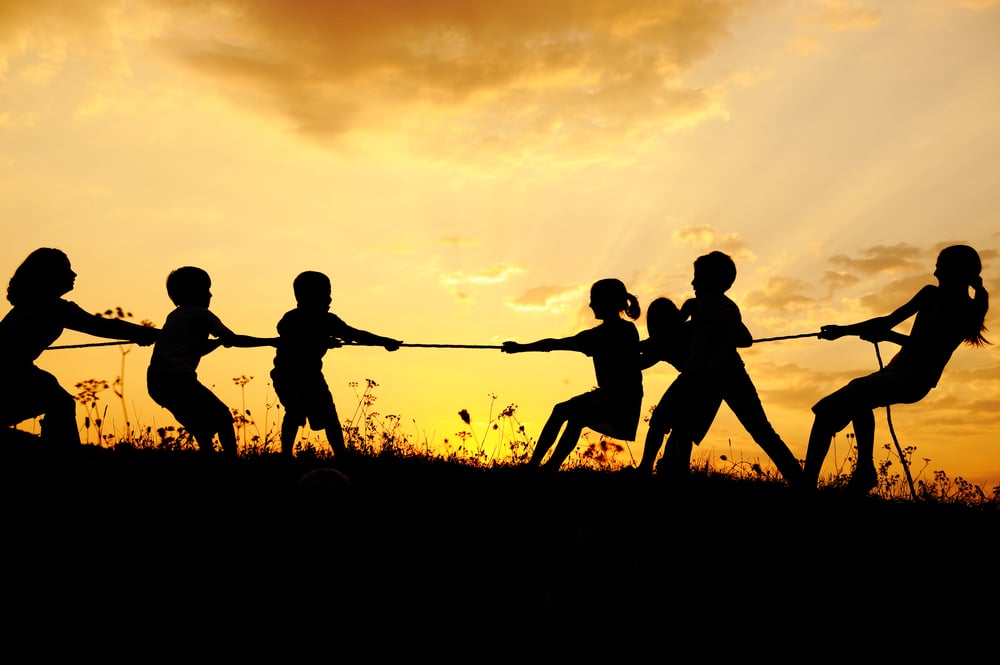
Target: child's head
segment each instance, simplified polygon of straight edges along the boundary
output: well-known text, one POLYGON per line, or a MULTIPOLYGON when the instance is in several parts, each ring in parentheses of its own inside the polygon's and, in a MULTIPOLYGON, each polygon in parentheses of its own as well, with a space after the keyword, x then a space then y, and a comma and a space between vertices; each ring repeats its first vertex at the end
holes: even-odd
POLYGON ((211 279, 207 272, 203 269, 191 266, 186 266, 174 270, 168 276, 166 284, 168 294, 174 304, 178 306, 195 306, 208 307, 211 300, 211 279))
POLYGON ((647 308, 647 330, 651 338, 660 338, 668 336, 677 329, 683 323, 680 310, 672 300, 661 296, 652 301, 647 308))
POLYGON ((59 297, 72 290, 76 275, 72 270, 69 259, 65 253, 60 250, 52 248, 39 248, 30 253, 15 271, 9 282, 6 299, 13 305, 25 304, 42 298, 59 297))
POLYGON ((935 274, 941 281, 955 280, 966 286, 971 286, 978 282, 982 268, 980 256, 975 249, 967 245, 953 245, 944 248, 938 255, 935 274))
POLYGON ((593 310, 596 317, 600 319, 604 319, 617 316, 623 311, 631 319, 637 319, 640 313, 640 308, 637 298, 628 292, 625 286, 620 280, 610 278, 600 280, 592 285, 591 292, 590 306, 593 310))
POLYGON ((737 271, 733 259, 728 255, 719 251, 713 251, 708 254, 699 257, 694 263, 694 276, 692 283, 696 293, 723 293, 729 289, 735 281, 737 271))
POLYGON ((967 245, 952 245, 945 248, 939 253, 934 274, 943 287, 955 286, 959 288, 967 294, 970 287, 974 290, 970 320, 964 341, 973 346, 981 346, 988 343, 983 334, 986 330, 985 319, 988 309, 988 293, 984 287, 981 275, 982 267, 981 258, 975 249, 967 245))
POLYGON ((328 308, 331 302, 332 285, 328 276, 320 272, 314 271, 306 271, 299 274, 293 282, 293 289, 298 307, 315 307, 328 308))

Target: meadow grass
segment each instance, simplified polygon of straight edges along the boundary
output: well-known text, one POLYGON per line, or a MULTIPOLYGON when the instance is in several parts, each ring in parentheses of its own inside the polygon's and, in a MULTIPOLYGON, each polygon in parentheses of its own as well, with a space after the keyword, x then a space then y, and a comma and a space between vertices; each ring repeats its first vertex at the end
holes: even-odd
POLYGON ((342 423, 353 455, 339 461, 316 434, 302 434, 292 460, 276 454, 281 405, 269 398, 258 414, 241 404, 233 419, 240 432, 238 458, 202 454, 182 428, 139 426, 115 432, 104 418, 104 382, 87 383, 79 408, 89 416, 90 442, 77 451, 49 450, 31 434, 5 431, 0 447, 0 526, 9 548, 7 602, 13 607, 58 606, 66 616, 99 616, 103 631, 137 621, 171 641, 184 638, 191 626, 253 625, 255 642, 262 633, 343 642, 357 629, 374 627, 393 637, 406 627, 449 642, 462 635, 489 644, 528 635, 586 635, 645 642, 725 639, 750 649, 786 635, 847 643, 865 633, 865 649, 896 620, 892 635, 919 635, 921 646, 950 634, 942 626, 960 618, 964 645, 974 637, 982 600, 995 597, 995 535, 1000 529, 1000 501, 958 479, 920 471, 921 501, 912 501, 899 485, 898 463, 887 448, 877 491, 862 499, 839 491, 853 462, 849 456, 809 501, 785 485, 766 462, 705 453, 693 461, 691 479, 681 487, 630 472, 633 455, 620 441, 585 440, 559 474, 539 474, 523 464, 534 443, 518 420, 516 405, 487 405, 481 422, 465 409, 456 409, 456 435, 435 445, 407 430, 399 416, 379 414, 376 381, 355 386, 358 403, 342 423))
MULTIPOLYGON (((416 420, 405 425, 402 416, 378 411, 377 382, 371 378, 347 384, 355 394, 355 406, 342 423, 346 443, 353 456, 375 460, 401 459, 451 463, 477 469, 518 468, 528 460, 535 443, 517 417, 517 404, 498 405, 496 394, 489 395, 486 421, 476 421, 465 407, 456 411, 456 433, 435 443, 420 434, 416 420)), ((1000 485, 988 489, 959 477, 950 477, 945 471, 930 469, 928 459, 916 457, 917 446, 902 447, 902 459, 897 448, 884 443, 882 458, 876 460, 878 483, 869 496, 892 501, 913 500, 971 505, 1000 504, 1000 485), (913 491, 906 476, 905 464, 913 481, 913 491), (916 458, 924 461, 922 467, 914 468, 916 458)), ((190 433, 175 424, 155 428, 126 422, 123 428, 110 427, 107 415, 110 406, 101 396, 112 386, 103 379, 87 379, 76 384, 78 405, 82 415, 81 435, 84 443, 107 449, 123 448, 183 452, 199 450, 190 433)), ((241 407, 231 409, 241 458, 250 459, 264 457, 280 451, 281 406, 267 384, 260 423, 246 404, 246 390, 254 377, 242 375, 231 380, 240 389, 241 407)), ((727 452, 718 453, 709 446, 698 446, 691 466, 693 475, 721 476, 732 480, 781 484, 780 474, 766 457, 745 458, 733 454, 732 443, 727 441, 727 452)), ((563 465, 564 470, 612 473, 632 469, 636 464, 635 442, 617 441, 585 430, 579 445, 563 465)), ((857 451, 852 433, 845 434, 846 446, 836 439, 830 451, 834 470, 820 478, 820 490, 845 490, 856 460, 857 451)), ((303 428, 293 450, 299 460, 319 465, 336 463, 323 434, 303 428)), ((115 397, 124 405, 123 385, 119 377, 113 384, 115 397)))

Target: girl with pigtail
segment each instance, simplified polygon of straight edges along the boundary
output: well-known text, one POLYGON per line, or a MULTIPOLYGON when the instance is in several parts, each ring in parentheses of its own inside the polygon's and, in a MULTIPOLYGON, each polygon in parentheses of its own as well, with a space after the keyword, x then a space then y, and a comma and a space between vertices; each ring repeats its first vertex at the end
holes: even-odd
POLYGON ((885 367, 878 372, 852 380, 844 387, 822 399, 812 407, 815 417, 810 436, 804 470, 806 489, 815 488, 824 459, 831 445, 832 437, 852 422, 859 456, 847 488, 863 494, 877 486, 877 475, 873 460, 875 424, 873 410, 880 407, 918 402, 936 386, 953 352, 963 343, 977 348, 988 343, 983 336, 989 297, 981 278, 982 262, 976 250, 966 245, 951 245, 939 252, 934 275, 939 285, 926 285, 907 302, 890 314, 847 326, 830 325, 821 327, 820 338, 830 340, 851 334, 871 343, 886 341, 901 345, 900 349, 885 367), (892 329, 911 317, 915 317, 908 336, 892 329))
POLYGON ((555 449, 543 468, 556 471, 576 446, 584 427, 613 438, 628 441, 635 439, 641 412, 643 392, 640 359, 639 335, 635 324, 623 318, 622 313, 634 321, 640 316, 640 307, 637 299, 618 279, 602 279, 591 286, 589 306, 601 324, 567 338, 548 338, 525 344, 509 341, 502 343, 503 353, 564 350, 579 352, 592 357, 598 385, 595 389, 557 404, 543 427, 528 465, 540 468, 547 452, 555 443, 555 449))

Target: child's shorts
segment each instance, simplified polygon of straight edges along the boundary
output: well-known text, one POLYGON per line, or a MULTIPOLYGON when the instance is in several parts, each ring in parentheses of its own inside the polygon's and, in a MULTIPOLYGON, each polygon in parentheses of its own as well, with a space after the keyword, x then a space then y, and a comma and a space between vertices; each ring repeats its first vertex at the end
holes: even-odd
POLYGON ((699 444, 707 434, 717 414, 722 402, 722 392, 718 384, 717 376, 705 377, 692 373, 682 373, 672 382, 659 401, 650 422, 656 424, 663 432, 674 431, 681 433, 694 444, 699 444))
POLYGON ((322 374, 290 376, 272 370, 271 375, 275 392, 286 413, 285 417, 301 424, 309 423, 309 427, 314 430, 323 430, 331 426, 339 426, 340 423, 331 392, 322 374))
POLYGON ((217 432, 227 423, 232 426, 233 415, 230 409, 209 389, 198 381, 195 373, 187 374, 147 372, 147 388, 149 395, 156 403, 170 411, 179 424, 191 433, 209 432, 217 432))
POLYGON ((574 397, 559 405, 570 410, 589 428, 599 433, 619 440, 634 441, 636 436, 642 408, 642 393, 634 394, 627 394, 605 389, 598 388, 589 392, 574 397))
POLYGON ((875 373, 854 379, 842 388, 820 400, 812 408, 815 415, 830 419, 838 431, 847 425, 857 413, 895 404, 909 404, 917 402, 927 395, 933 386, 926 379, 911 372, 882 370, 875 373))

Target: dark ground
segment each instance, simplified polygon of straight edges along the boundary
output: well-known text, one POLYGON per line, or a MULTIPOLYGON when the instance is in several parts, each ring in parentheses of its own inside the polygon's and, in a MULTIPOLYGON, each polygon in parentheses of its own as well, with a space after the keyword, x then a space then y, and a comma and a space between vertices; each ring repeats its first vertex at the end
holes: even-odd
POLYGON ((722 648, 830 662, 862 653, 901 655, 900 647, 947 650, 949 661, 969 648, 995 648, 1000 616, 1000 513, 995 506, 948 505, 849 498, 831 489, 806 498, 779 483, 738 480, 719 475, 695 475, 683 489, 620 472, 567 471, 542 477, 517 468, 483 469, 419 458, 361 458, 341 467, 349 484, 323 463, 262 458, 227 461, 178 452, 84 449, 67 456, 18 437, 0 449, 7 614, 57 625, 93 621, 115 635, 130 625, 172 641, 225 625, 262 636, 293 635, 348 641, 374 626, 391 635, 405 629, 431 636, 481 637, 498 648, 529 636, 563 636, 577 644, 612 640, 659 649, 692 643, 707 656, 722 648), (312 484, 301 482, 306 473, 326 468, 312 484))

